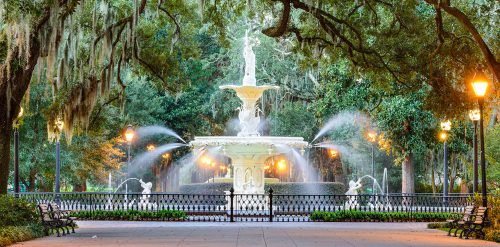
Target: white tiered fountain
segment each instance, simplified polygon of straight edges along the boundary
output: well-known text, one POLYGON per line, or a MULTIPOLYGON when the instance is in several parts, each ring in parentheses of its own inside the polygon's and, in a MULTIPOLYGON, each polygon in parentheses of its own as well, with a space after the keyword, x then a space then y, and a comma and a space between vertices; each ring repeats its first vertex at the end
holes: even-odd
POLYGON ((233 186, 235 194, 264 194, 264 164, 265 160, 277 152, 275 146, 288 146, 288 147, 302 150, 306 147, 308 143, 304 141, 302 137, 286 137, 260 136, 258 129, 260 121, 260 111, 256 106, 257 101, 262 95, 265 90, 272 89, 279 89, 279 86, 266 85, 256 86, 255 69, 255 55, 252 48, 255 44, 248 36, 248 31, 244 39, 245 73, 242 86, 232 85, 226 85, 218 87, 221 89, 233 89, 242 102, 239 114, 239 119, 241 130, 237 136, 210 136, 196 137, 190 144, 193 148, 195 152, 201 152, 206 149, 212 147, 221 147, 222 153, 231 158, 233 169, 233 186))

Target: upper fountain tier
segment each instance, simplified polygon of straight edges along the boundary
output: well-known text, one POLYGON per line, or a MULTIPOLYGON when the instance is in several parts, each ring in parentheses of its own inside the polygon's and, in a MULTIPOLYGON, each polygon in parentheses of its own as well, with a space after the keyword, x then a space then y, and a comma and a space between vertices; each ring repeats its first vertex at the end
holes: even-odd
POLYGON ((242 102, 242 105, 239 109, 239 117, 241 130, 238 134, 239 137, 252 136, 259 136, 258 128, 260 121, 259 111, 256 107, 257 100, 261 97, 264 91, 270 89, 280 89, 276 86, 268 85, 256 86, 255 69, 256 64, 255 61, 255 55, 252 48, 257 43, 256 40, 251 40, 248 36, 248 30, 244 39, 244 51, 243 53, 245 61, 245 74, 243 80, 242 86, 232 85, 225 85, 218 87, 221 89, 233 89, 242 102))

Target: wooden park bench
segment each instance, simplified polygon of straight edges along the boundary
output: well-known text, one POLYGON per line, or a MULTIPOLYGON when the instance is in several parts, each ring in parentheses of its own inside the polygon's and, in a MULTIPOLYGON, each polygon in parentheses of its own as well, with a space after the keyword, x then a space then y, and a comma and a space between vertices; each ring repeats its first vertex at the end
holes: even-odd
POLYGON ((454 237, 458 236, 457 235, 457 231, 461 229, 464 230, 465 225, 470 224, 471 224, 471 220, 475 206, 466 206, 462 218, 456 219, 449 219, 446 221, 450 224, 450 228, 448 232, 448 236, 451 236, 451 231, 455 228, 454 237))
POLYGON ((59 220, 63 223, 63 227, 61 227, 63 231, 63 235, 64 233, 64 228, 66 228, 66 233, 70 235, 69 228, 70 226, 72 230, 72 233, 75 233, 74 227, 75 225, 74 220, 76 220, 76 217, 70 217, 70 215, 71 211, 67 210, 61 210, 58 204, 53 202, 49 204, 50 208, 51 209, 53 218, 59 220))
POLYGON ((470 234, 474 233, 476 238, 484 238, 485 234, 483 230, 485 226, 486 226, 488 222, 486 221, 487 211, 487 207, 478 207, 478 208, 477 212, 473 215, 474 219, 471 223, 467 225, 460 235, 460 239, 464 235, 465 235, 465 239, 468 239, 470 234))
MULTIPOLYGON (((43 225, 45 234, 49 236, 50 230, 56 230, 57 234, 57 237, 61 237, 60 236, 59 228, 62 228, 64 224, 61 220, 54 218, 52 213, 49 210, 49 206, 46 204, 39 204, 38 207, 40 213, 42 225, 43 225)), ((65 235, 64 229, 63 231, 63 235, 65 235)))

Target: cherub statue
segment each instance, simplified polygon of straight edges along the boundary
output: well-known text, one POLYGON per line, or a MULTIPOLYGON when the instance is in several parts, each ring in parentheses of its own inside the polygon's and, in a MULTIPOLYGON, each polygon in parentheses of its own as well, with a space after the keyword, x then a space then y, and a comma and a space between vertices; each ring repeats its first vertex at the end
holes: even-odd
POLYGON ((349 181, 349 188, 345 195, 347 195, 348 200, 345 205, 347 207, 355 207, 358 205, 357 200, 358 190, 362 187, 361 180, 362 179, 359 179, 355 182, 352 180, 349 181))

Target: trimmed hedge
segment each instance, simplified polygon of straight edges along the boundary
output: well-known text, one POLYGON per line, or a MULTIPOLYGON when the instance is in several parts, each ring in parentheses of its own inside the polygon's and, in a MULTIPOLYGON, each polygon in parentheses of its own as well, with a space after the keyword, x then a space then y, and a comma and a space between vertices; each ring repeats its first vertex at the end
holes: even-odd
POLYGON ((422 212, 378 212, 350 210, 342 210, 344 211, 329 212, 319 211, 315 211, 311 214, 310 219, 314 221, 335 222, 342 222, 344 221, 357 222, 424 222, 443 221, 447 219, 458 218, 460 217, 460 214, 454 213, 444 213, 422 212))
POLYGON ((44 236, 44 231, 43 227, 39 224, 35 223, 36 224, 30 224, 22 226, 6 226, 0 227, 0 247, 3 247, 12 244, 16 242, 25 241, 44 236))
MULTIPOLYGON (((275 194, 284 195, 288 194, 293 195, 321 195, 344 194, 346 190, 344 184, 336 182, 305 183, 295 182, 285 182, 281 183, 266 183, 265 188, 266 194, 271 186, 275 194)), ((180 193, 185 194, 224 194, 224 191, 229 191, 233 184, 228 182, 223 182, 221 183, 199 183, 182 185, 180 188, 180 193)))
POLYGON ((184 211, 174 210, 147 211, 129 210, 116 210, 112 211, 98 210, 93 211, 80 211, 72 212, 71 216, 79 219, 88 220, 118 220, 141 221, 153 221, 151 220, 160 221, 178 221, 187 219, 187 215, 184 211))

